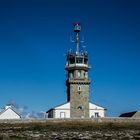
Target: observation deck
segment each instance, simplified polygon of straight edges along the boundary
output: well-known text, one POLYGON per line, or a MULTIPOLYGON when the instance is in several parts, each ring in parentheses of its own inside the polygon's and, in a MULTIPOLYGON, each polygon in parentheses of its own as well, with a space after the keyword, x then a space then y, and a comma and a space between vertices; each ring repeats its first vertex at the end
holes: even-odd
POLYGON ((66 70, 77 69, 82 69, 87 70, 91 68, 91 67, 88 63, 88 54, 86 52, 82 53, 77 53, 79 54, 76 53, 68 52, 67 57, 67 64, 66 62, 65 68, 66 70))

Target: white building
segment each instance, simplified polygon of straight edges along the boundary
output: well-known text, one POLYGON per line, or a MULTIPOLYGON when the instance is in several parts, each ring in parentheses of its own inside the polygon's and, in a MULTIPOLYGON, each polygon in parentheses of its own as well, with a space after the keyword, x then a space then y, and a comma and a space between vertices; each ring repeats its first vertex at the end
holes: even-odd
POLYGON ((70 118, 70 103, 68 103, 70 102, 66 103, 51 109, 46 112, 47 113, 47 117, 50 118, 70 118))
POLYGON ((19 119, 22 117, 10 106, 6 106, 5 109, 0 112, 0 119, 19 119))
MULTIPOLYGON (((62 105, 58 106, 47 111, 47 117, 50 118, 70 118, 70 102, 69 102, 67 103, 66 103, 62 105)), ((97 105, 90 102, 89 105, 89 116, 90 118, 105 117, 106 109, 102 107, 97 105)))

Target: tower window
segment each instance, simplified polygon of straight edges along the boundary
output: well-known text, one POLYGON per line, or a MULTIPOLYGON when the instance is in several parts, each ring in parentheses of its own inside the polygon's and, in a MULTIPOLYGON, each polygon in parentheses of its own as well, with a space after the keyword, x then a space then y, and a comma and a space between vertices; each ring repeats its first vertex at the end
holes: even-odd
POLYGON ((78 78, 82 77, 81 76, 81 71, 79 69, 77 73, 78 78))
POLYGON ((88 61, 85 57, 84 62, 85 65, 86 63, 87 65, 88 61))
POLYGON ((72 64, 76 63, 75 62, 75 58, 73 57, 69 59, 69 63, 72 64))
POLYGON ((85 72, 85 77, 88 78, 88 74, 89 73, 85 72))
POLYGON ((83 58, 76 58, 76 63, 83 63, 83 58))
POLYGON ((78 86, 78 91, 81 91, 81 86, 78 86))
POLYGON ((69 78, 73 78, 74 76, 73 72, 70 72, 69 76, 71 77, 69 78))
POLYGON ((80 110, 84 109, 83 108, 82 104, 81 106, 80 104, 77 109, 80 110))

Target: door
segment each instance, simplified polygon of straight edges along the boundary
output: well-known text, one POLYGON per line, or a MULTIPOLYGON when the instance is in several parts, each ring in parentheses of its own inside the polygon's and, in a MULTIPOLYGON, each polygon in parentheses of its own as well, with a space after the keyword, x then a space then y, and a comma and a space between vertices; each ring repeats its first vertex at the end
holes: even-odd
POLYGON ((60 112, 60 118, 65 118, 66 116, 65 112, 60 112))
POLYGON ((95 114, 95 118, 98 118, 99 117, 99 113, 97 111, 95 114))

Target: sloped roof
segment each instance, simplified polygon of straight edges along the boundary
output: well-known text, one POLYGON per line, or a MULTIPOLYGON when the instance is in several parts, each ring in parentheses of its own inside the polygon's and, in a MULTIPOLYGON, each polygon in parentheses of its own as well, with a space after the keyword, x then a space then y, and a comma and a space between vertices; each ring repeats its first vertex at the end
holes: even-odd
MULTIPOLYGON (((47 113, 53 110, 62 109, 69 109, 70 111, 70 102, 69 102, 62 104, 50 109, 45 113, 47 113)), ((107 109, 103 107, 93 103, 89 102, 89 110, 92 109, 96 109, 99 110, 97 109, 101 110, 105 110, 107 109)))
POLYGON ((8 108, 1 111, 0 114, 1 115, 5 112, 10 109, 11 110, 21 118, 21 115, 15 111, 12 107, 8 107, 8 108))
POLYGON ((46 113, 47 113, 55 109, 70 109, 70 102, 65 102, 67 103, 64 103, 54 107, 54 108, 49 109, 46 113))
POLYGON ((69 102, 62 104, 54 108, 55 109, 70 109, 70 102, 69 102))
POLYGON ((134 112, 129 112, 123 113, 118 117, 133 117, 137 111, 132 111, 134 112))
POLYGON ((107 110, 107 109, 101 106, 91 102, 89 102, 89 109, 96 109, 107 110))

